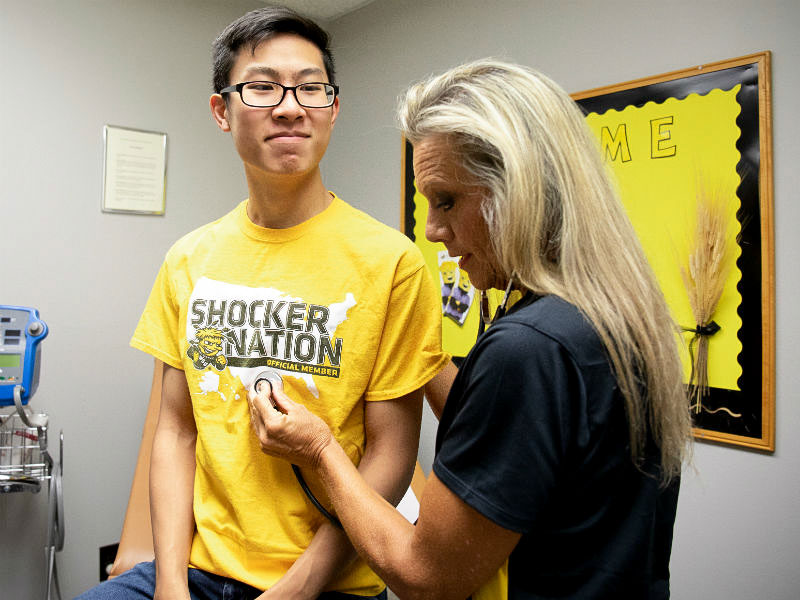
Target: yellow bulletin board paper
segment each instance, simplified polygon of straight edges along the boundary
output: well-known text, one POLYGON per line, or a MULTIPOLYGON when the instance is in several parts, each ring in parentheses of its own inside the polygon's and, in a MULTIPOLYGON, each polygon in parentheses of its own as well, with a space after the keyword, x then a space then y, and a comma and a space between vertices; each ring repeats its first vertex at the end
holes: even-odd
MULTIPOLYGON (((693 412, 696 438, 770 451, 774 451, 774 247, 773 242, 770 89, 770 54, 765 52, 574 94, 619 186, 621 198, 664 293, 676 324, 690 329, 696 327, 680 271, 693 244, 697 198, 704 188, 726 199, 727 233, 733 260, 714 319, 722 329, 709 338, 709 392, 699 412, 693 412)), ((415 188, 413 172, 413 147, 403 140, 403 192, 401 215, 404 232, 419 246, 435 279, 443 283, 452 267, 439 259, 445 246, 428 242, 424 236, 428 202, 415 188)), ((480 304, 476 293, 462 324, 443 318, 443 348, 458 358, 466 355, 477 337, 480 304)), ((676 337, 684 361, 686 382, 691 368, 687 346, 694 333, 676 337)), ((501 291, 490 290, 491 309, 499 304, 501 291)), ((443 311, 447 288, 443 284, 443 311)))
MULTIPOLYGON (((773 451, 775 423, 774 394, 774 263, 771 138, 770 53, 765 52, 574 94, 585 115, 610 168, 618 181, 621 197, 662 288, 677 325, 696 328, 679 268, 686 264, 694 234, 697 202, 703 190, 712 190, 726 200, 727 238, 733 248, 732 265, 713 319, 722 329, 709 338, 709 394, 693 412, 696 438, 773 451)), ((689 366, 687 346, 695 333, 689 333, 680 341, 688 382, 689 366)))
MULTIPOLYGON (((736 167, 741 158, 735 144, 741 133, 735 122, 741 108, 736 100, 741 84, 728 91, 716 89, 705 95, 691 94, 683 99, 669 98, 662 103, 648 102, 643 107, 629 106, 621 111, 609 110, 602 114, 590 113, 586 121, 598 138, 604 155, 614 171, 625 208, 635 226, 646 255, 658 279, 676 323, 687 328, 696 327, 680 267, 685 264, 692 249, 696 223, 697 199, 707 187, 715 189, 726 202, 729 244, 736 249, 729 259, 735 262, 741 254, 736 240, 742 229, 736 215, 742 205, 735 192, 741 182, 736 167)), ((742 369, 737 360, 743 346, 738 336, 742 322, 737 310, 742 301, 737 286, 741 279, 741 271, 733 264, 713 320, 722 328, 709 339, 709 383, 712 387, 738 391, 742 369)), ((689 382, 691 364, 687 346, 693 334, 684 334, 687 344, 679 344, 683 354, 685 381, 689 382)))

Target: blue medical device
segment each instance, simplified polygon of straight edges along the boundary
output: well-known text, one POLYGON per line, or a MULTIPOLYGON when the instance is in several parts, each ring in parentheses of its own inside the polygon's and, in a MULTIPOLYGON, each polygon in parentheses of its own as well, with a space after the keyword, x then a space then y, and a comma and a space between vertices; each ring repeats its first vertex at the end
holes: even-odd
POLYGON ((40 342, 48 335, 48 327, 39 317, 38 310, 32 308, 4 305, 0 305, 0 407, 15 405, 15 395, 23 405, 27 403, 38 387, 40 368, 40 342))
POLYGON ((62 487, 63 457, 63 431, 60 436, 59 461, 55 462, 47 450, 48 416, 42 413, 32 414, 22 406, 28 403, 38 388, 40 369, 41 341, 48 335, 48 327, 39 317, 38 309, 0 304, 0 407, 15 406, 15 411, 8 414, 0 413, 0 494, 27 491, 37 493, 44 481, 48 481, 48 535, 46 549, 46 599, 50 600, 54 587, 58 598, 61 598, 55 564, 56 553, 64 548, 64 519, 62 487))

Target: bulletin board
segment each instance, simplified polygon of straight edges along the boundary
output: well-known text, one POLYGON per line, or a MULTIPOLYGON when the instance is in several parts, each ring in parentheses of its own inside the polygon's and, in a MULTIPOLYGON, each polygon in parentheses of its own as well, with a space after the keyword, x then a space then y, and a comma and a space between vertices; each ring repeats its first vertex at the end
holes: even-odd
POLYGON ((674 319, 684 330, 681 347, 687 384, 692 368, 690 349, 697 332, 682 270, 687 271, 696 233, 698 199, 711 190, 726 203, 730 221, 727 228, 731 264, 714 317, 718 330, 708 337, 708 395, 691 405, 696 438, 774 451, 774 267, 771 136, 770 53, 765 52, 574 94, 600 144, 601 152, 614 172, 624 204, 665 295, 674 319))
MULTIPOLYGON (((770 53, 764 52, 573 94, 582 110, 618 183, 622 200, 663 290, 675 321, 684 329, 680 345, 687 385, 692 372, 693 356, 689 351, 698 332, 681 272, 686 269, 695 233, 697 199, 706 189, 725 199, 730 221, 726 230, 732 252, 731 266, 713 319, 719 330, 708 337, 708 393, 692 406, 695 437, 699 439, 768 451, 774 451, 775 410, 774 387, 774 269, 771 136, 770 53)), ((458 272, 457 262, 450 260, 442 244, 432 244, 423 237, 428 203, 415 188, 412 163, 413 147, 403 140, 403 194, 401 221, 405 233, 419 246, 429 268, 442 287, 444 349, 457 357, 466 355, 475 340, 480 319, 478 293, 469 291, 468 275, 458 272)), ((499 303, 500 292, 490 292, 490 305, 499 303)))

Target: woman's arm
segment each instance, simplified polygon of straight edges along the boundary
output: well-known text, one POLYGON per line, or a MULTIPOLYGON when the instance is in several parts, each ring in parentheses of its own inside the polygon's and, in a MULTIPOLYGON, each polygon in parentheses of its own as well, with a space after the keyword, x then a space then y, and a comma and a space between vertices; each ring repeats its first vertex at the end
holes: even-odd
POLYGON ((462 600, 488 580, 506 560, 519 540, 520 534, 500 527, 464 503, 433 475, 426 485, 421 501, 419 522, 415 528, 363 479, 331 434, 324 422, 280 392, 273 392, 279 411, 262 398, 253 398, 251 408, 255 427, 263 449, 269 454, 291 461, 317 472, 356 550, 398 595, 405 599, 429 598, 462 600))
MULTIPOLYGON (((393 504, 397 504, 402 498, 410 483, 416 459, 420 426, 422 402, 422 391, 418 390, 405 396, 393 400, 365 402, 365 431, 367 441, 364 454, 358 466, 358 472, 368 486, 393 504)), ((324 523, 316 533, 310 545, 280 580, 258 599, 265 600, 278 597, 282 600, 316 598, 333 578, 340 574, 355 557, 356 553, 346 534, 329 523, 324 523)))

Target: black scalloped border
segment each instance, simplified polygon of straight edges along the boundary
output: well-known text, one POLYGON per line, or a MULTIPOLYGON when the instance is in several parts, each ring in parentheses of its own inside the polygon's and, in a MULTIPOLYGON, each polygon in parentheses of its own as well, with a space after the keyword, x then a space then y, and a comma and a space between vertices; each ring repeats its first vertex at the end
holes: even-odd
POLYGON ((736 145, 741 157, 736 169, 741 179, 737 192, 741 205, 737 218, 741 226, 741 255, 737 263, 742 276, 738 286, 742 301, 738 309, 743 324, 737 335, 743 347, 737 359, 743 372, 738 381, 740 391, 711 388, 709 397, 703 403, 710 409, 724 407, 741 414, 742 418, 732 418, 723 411, 714 414, 702 413, 694 416, 696 428, 758 439, 762 437, 762 310, 761 229, 759 187, 760 152, 759 145, 758 62, 734 67, 652 84, 576 101, 586 115, 592 112, 601 114, 611 109, 620 111, 629 106, 643 107, 649 101, 660 103, 670 98, 683 99, 693 93, 704 95, 715 89, 730 90, 741 83, 736 102, 742 107, 736 122, 741 133, 736 145))
POLYGON ((415 190, 413 166, 413 147, 409 141, 405 139, 404 144, 405 161, 404 159, 405 171, 403 175, 404 179, 404 216, 403 231, 412 241, 416 241, 414 230, 416 223, 414 216, 415 204, 414 200, 415 194, 415 190))

